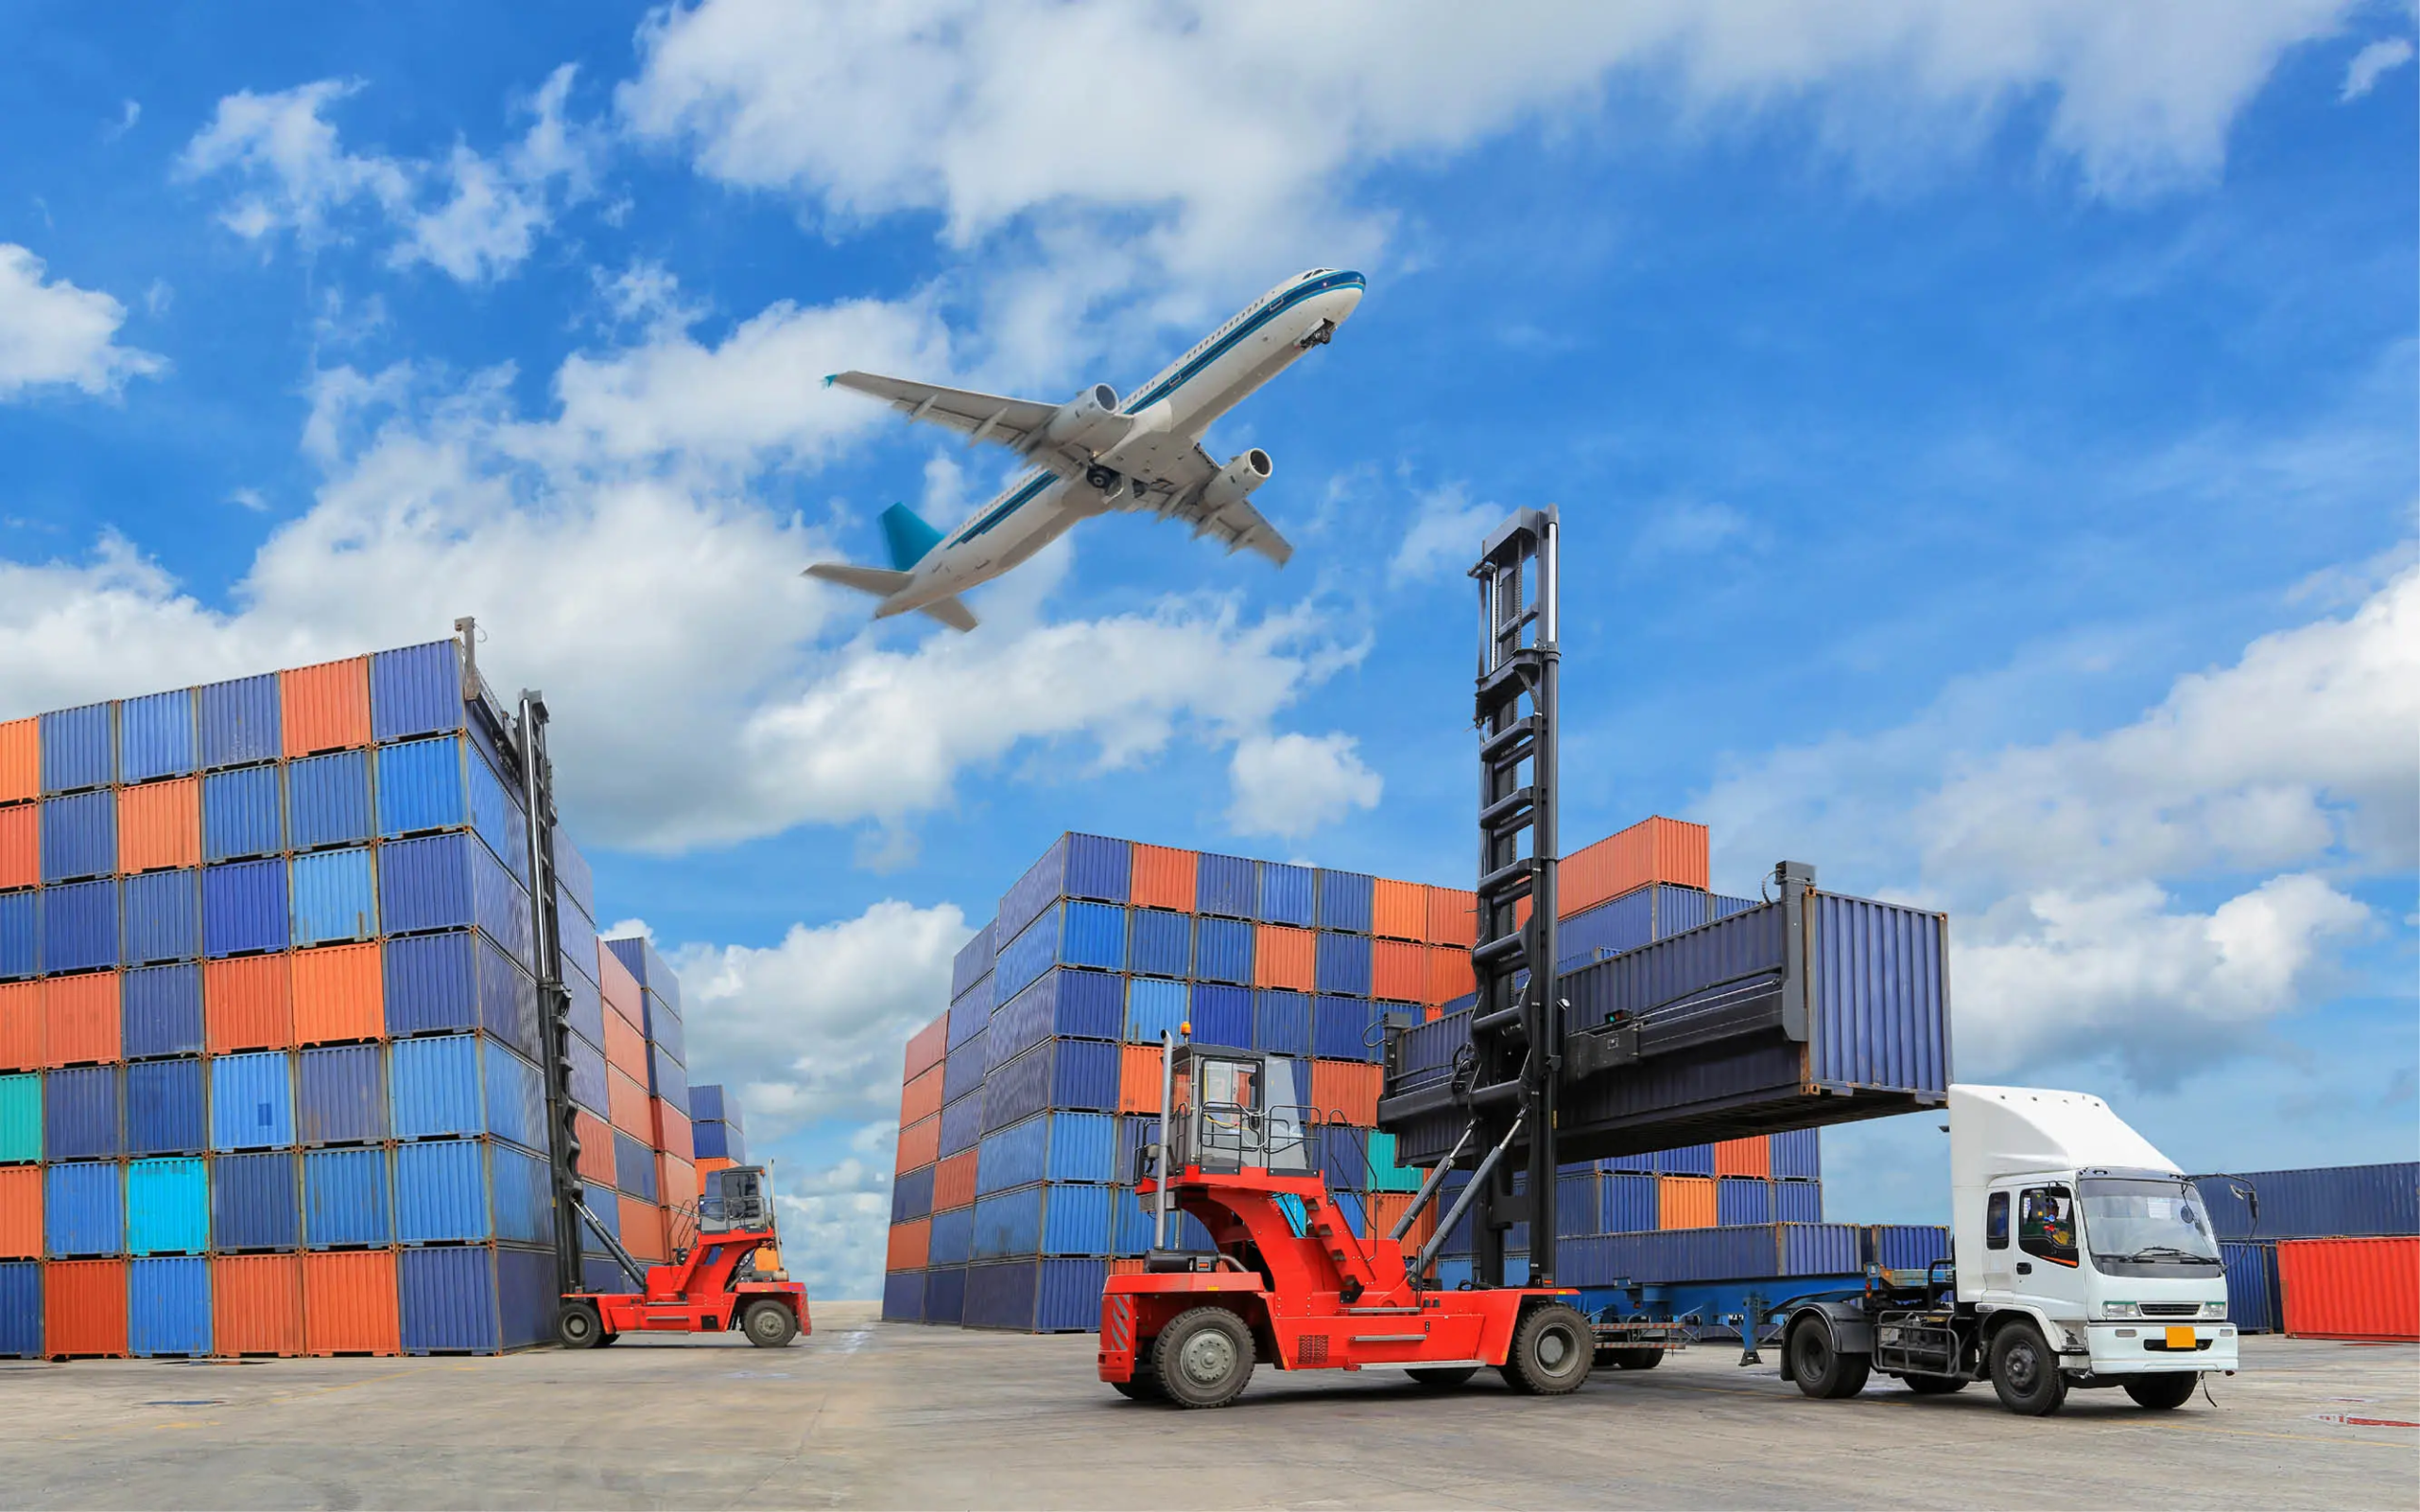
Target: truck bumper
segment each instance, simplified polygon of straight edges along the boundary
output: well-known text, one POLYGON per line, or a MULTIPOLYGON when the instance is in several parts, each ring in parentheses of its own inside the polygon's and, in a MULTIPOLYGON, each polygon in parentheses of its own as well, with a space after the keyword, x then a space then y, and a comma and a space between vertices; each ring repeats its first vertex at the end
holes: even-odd
MULTIPOLYGON (((2211 1322, 2169 1326, 2153 1323, 2095 1324, 2088 1325, 2089 1368, 2097 1377, 2182 1371, 2235 1371, 2238 1366, 2237 1329, 2229 1322, 2211 1322), (2188 1332, 2193 1338, 2190 1347, 2185 1346, 2184 1337, 2188 1332)), ((2067 1355, 2062 1364, 2077 1364, 2075 1355, 2067 1355)))

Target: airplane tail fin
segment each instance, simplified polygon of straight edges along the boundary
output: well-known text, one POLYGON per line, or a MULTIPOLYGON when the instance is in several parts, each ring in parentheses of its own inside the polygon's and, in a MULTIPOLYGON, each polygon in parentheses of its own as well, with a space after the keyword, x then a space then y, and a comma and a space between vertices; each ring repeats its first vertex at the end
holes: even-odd
POLYGON ((908 583, 911 575, 907 572, 860 567, 844 563, 816 563, 805 569, 805 575, 840 585, 880 598, 888 598, 908 583))
POLYGON ((961 632, 970 632, 977 627, 977 620, 957 596, 949 596, 922 607, 920 611, 946 626, 961 632))
POLYGON ((942 533, 902 504, 893 504, 879 516, 893 568, 903 573, 911 569, 942 542, 942 533))

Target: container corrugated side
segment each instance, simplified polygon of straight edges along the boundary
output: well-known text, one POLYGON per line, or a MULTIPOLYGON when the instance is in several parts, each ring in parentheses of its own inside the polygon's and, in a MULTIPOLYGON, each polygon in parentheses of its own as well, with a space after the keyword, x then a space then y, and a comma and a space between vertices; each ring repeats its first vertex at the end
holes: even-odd
POLYGON ((1248 986, 1253 982, 1255 929, 1250 922, 1204 915, 1196 920, 1193 975, 1197 982, 1248 986))
POLYGON ((192 962, 129 971, 121 982, 123 1052, 129 1058, 198 1055, 204 1046, 201 967, 192 962))
POLYGON ((951 993, 953 1001, 963 995, 971 987, 993 970, 995 953, 994 921, 986 921, 956 954, 953 959, 951 993))
POLYGON ((336 945, 298 951, 291 956, 290 978, 296 1040, 301 1044, 373 1040, 385 1034, 384 974, 379 943, 372 941, 364 944, 336 945))
POLYGON ((51 794, 107 786, 115 781, 115 703, 102 702, 40 714, 39 719, 42 792, 51 794))
POLYGON ((119 885, 111 879, 45 887, 26 901, 39 902, 40 942, 40 970, 48 974, 92 971, 117 965, 120 948, 119 885))
POLYGON ((201 780, 199 799, 203 860, 210 863, 264 857, 285 850, 284 804, 280 765, 266 765, 212 773, 201 780))
POLYGON ((1928 1268, 1935 1261, 1950 1258, 1949 1231, 1945 1226, 1907 1225, 1875 1225, 1866 1230, 1864 1259, 1888 1270, 1920 1270, 1928 1268))
POLYGON ((395 1232, 391 1210, 391 1152, 382 1144, 306 1151, 302 1158, 303 1203, 302 1244, 312 1248, 384 1246, 394 1242, 395 1232))
POLYGON ((1289 1056, 1308 1056, 1311 1050, 1311 999, 1306 993, 1279 989, 1264 989, 1253 992, 1253 1023, 1251 1048, 1289 1056))
POLYGON ((492 1353, 527 1347, 551 1334, 558 1296, 554 1291, 552 1255, 497 1246, 472 1246, 428 1249, 405 1249, 398 1258, 402 1348, 406 1354, 455 1352, 492 1353))
POLYGON ((402 1352, 397 1294, 397 1257, 390 1251, 380 1249, 347 1253, 306 1254, 301 1263, 305 1351, 317 1355, 348 1354, 392 1355, 402 1352))
POLYGON ((1046 851, 1002 896, 996 919, 997 936, 1004 943, 1012 940, 1062 896, 1065 874, 1068 836, 1063 833, 1046 851))
POLYGON ((1813 894, 1808 932, 1814 965, 1808 984, 1811 1020, 1807 1059, 1813 1081, 1827 1087, 1890 1089, 1945 1096, 1949 1078, 1946 979, 1946 919, 1938 913, 1828 893, 1813 894))
POLYGON ((2420 1233, 2420 1162, 2407 1162, 2255 1172, 2201 1180, 2200 1191, 2221 1239, 2385 1236, 2420 1233), (2258 1197, 2259 1214, 2256 1225, 2246 1199, 2234 1189, 2248 1185, 2258 1197))
POLYGON ((1366 935, 1373 932, 1375 878, 1367 875, 1322 868, 1317 872, 1315 923, 1321 930, 1352 932, 1366 935))
POLYGON ((207 1083, 205 1064, 196 1057, 132 1062, 125 1068, 126 1149, 130 1156, 203 1153, 208 1147, 207 1083))
POLYGON ((40 806, 37 802, 0 807, 0 891, 34 887, 42 881, 39 834, 40 806))
POLYGON ((1257 880, 1254 863, 1249 859, 1203 851, 1197 860, 1196 913, 1247 920, 1253 919, 1257 902, 1257 880))
POLYGON ((36 1358, 43 1353, 43 1264, 33 1261, 0 1263, 0 1358, 36 1358))
POLYGON ((346 750, 290 763, 285 768, 286 829, 294 850, 313 850, 328 847, 365 844, 377 834, 372 798, 370 752, 346 750))
POLYGON ((387 930, 393 936, 476 927, 497 941, 525 971, 532 954, 528 897, 483 843, 458 833, 389 843, 380 848, 378 872, 380 912, 387 930))
POLYGON ((1372 985, 1372 941, 1369 936, 1322 931, 1316 936, 1314 985, 1317 992, 1369 997, 1372 985))
POLYGON ((1193 1026, 1192 1040, 1197 1043, 1248 1049, 1252 1035, 1253 1003, 1249 988, 1197 982, 1190 987, 1188 1013, 1193 1026))
POLYGON ((32 891, 0 893, 0 982, 33 977, 39 969, 40 936, 38 915, 38 894, 32 891))
POLYGON ((1820 1130, 1811 1128, 1774 1134, 1769 1137, 1770 1160, 1772 1176, 1777 1178, 1819 1179, 1821 1176, 1820 1130))
POLYGON ((397 1145, 394 1156, 394 1206, 396 1237, 406 1245, 500 1239, 523 1243, 551 1242, 554 1228, 544 1164, 526 1152, 485 1139, 415 1141, 397 1145))
POLYGON ((1119 1038, 1123 1027, 1123 977, 1099 971, 1053 969, 994 1012, 985 1037, 988 1063, 998 1066, 1046 1039, 1055 1036, 1110 1040, 1119 1038))
POLYGON ((45 885, 112 875, 118 869, 117 799, 114 792, 106 789, 47 799, 42 800, 39 838, 43 881, 45 885))
POLYGON ((1128 969, 1136 974, 1183 979, 1189 971, 1192 954, 1193 917, 1189 914, 1139 908, 1132 911, 1130 938, 1127 951, 1128 969))
POLYGON ((211 1301, 207 1258, 192 1257, 135 1259, 129 1264, 128 1352, 135 1357, 205 1357, 211 1353, 211 1301))
POLYGON ((493 939, 470 930, 387 939, 381 947, 387 1033, 398 1038, 481 1028, 533 1057, 538 1053, 538 1012, 535 982, 493 939))
POLYGON ((2274 1243, 2225 1241, 2220 1246, 2228 1297, 2228 1320, 2243 1334, 2277 1332, 2282 1316, 2274 1243))
POLYGON ((885 1278, 880 1314, 883 1321, 903 1322, 923 1322, 923 1303, 925 1280, 925 1271, 888 1272, 885 1278))
POLYGON ((389 1138, 386 1047, 376 1042, 307 1048, 297 1055, 298 1143, 307 1146, 366 1143, 389 1138))
POLYGON ((123 914, 120 964, 129 968, 197 960, 201 954, 201 892, 199 869, 158 870, 126 878, 120 885, 123 914))
POLYGON ((52 1357, 122 1357, 127 1351, 128 1319, 128 1263, 120 1258, 45 1264, 43 1281, 45 1351, 52 1357))
POLYGON ((210 1247, 211 1190, 203 1160, 195 1157, 135 1160, 128 1163, 125 1177, 128 1251, 133 1255, 201 1254, 210 1247))
POLYGON ((49 1071, 43 1075, 43 1158, 49 1161, 113 1159, 123 1154, 124 1143, 121 1111, 121 1068, 112 1064, 49 1071))
POLYGON ((1128 982, 1126 1011, 1121 1027, 1121 1038, 1132 1042, 1153 1045, 1161 1043, 1164 1036, 1177 1034, 1185 1023, 1190 995, 1186 982, 1135 977, 1128 982))
POLYGON ((210 958, 285 951, 289 945, 289 910, 286 864, 278 858, 205 867, 202 875, 203 954, 210 958))
POLYGON ((372 738, 368 657, 358 657, 284 671, 279 674, 283 754, 290 758, 337 748, 368 746, 372 738))
POLYGON ((197 868, 203 859, 200 810, 200 782, 187 776, 123 789, 117 793, 118 871, 132 874, 168 868, 197 868))
POLYGON ((2276 1250, 2286 1332, 2293 1336, 2420 1343, 2420 1236, 2292 1240, 2280 1241, 2276 1250))
POLYGON ((206 962, 202 971, 206 1046, 215 1056, 234 1051, 291 1045, 293 1039, 289 957, 282 954, 206 962))
POLYGON ((1134 907, 1167 909, 1188 913, 1195 909, 1198 858, 1194 851, 1137 843, 1132 848, 1132 866, 1128 902, 1134 907))
POLYGON ((1304 928, 1311 927, 1314 915, 1314 868, 1271 862, 1257 863, 1255 905, 1253 917, 1259 922, 1304 928))
POLYGON ((458 643, 448 640, 374 653, 371 660, 370 688, 372 735, 380 743, 463 728, 466 719, 458 643))
POLYGON ((274 761, 283 754, 278 680, 274 673, 204 685, 198 689, 199 762, 207 769, 274 761))
POLYGON ((220 1252, 253 1251, 292 1251, 301 1242, 300 1160, 293 1151, 280 1151, 216 1156, 210 1160, 212 1248, 220 1252))
POLYGON ((292 1253, 216 1257, 211 1260, 214 1347, 219 1355, 293 1355, 301 1352, 303 1343, 300 1258, 292 1253))
POLYGON ((52 1163, 43 1168, 43 1203, 45 1254, 53 1258, 112 1255, 124 1252, 124 1168, 112 1160, 52 1163))
POLYGON ((186 775, 196 770, 198 747, 197 702, 192 689, 178 690, 123 700, 119 706, 119 781, 131 784, 148 782, 161 778, 186 775))
POLYGON ((211 1061, 210 1092, 213 1150, 227 1151, 292 1147, 295 1140, 291 1057, 281 1051, 217 1056, 211 1061))
POLYGON ((13 803, 37 798, 41 792, 41 747, 38 719, 30 717, 0 723, 0 803, 13 803))

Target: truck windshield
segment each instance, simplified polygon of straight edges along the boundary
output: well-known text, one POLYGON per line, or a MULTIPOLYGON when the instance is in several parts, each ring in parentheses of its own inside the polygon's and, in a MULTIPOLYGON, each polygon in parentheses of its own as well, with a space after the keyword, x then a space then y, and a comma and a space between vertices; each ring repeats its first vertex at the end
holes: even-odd
POLYGON ((2143 1274, 2137 1267, 2208 1270, 2221 1267, 2220 1252, 2198 1193, 2186 1183, 2152 1179, 2088 1177, 2080 1182, 2086 1241, 2097 1267, 2114 1274, 2143 1274))

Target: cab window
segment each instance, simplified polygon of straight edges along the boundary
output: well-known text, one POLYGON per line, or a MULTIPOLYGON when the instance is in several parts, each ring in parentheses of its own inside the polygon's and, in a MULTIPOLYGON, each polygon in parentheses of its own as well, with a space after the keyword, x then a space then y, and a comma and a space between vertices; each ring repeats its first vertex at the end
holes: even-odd
POLYGON ((1986 1228, 1986 1245, 1988 1249, 1998 1250, 2007 1248, 2009 1244, 2009 1219, 2010 1204, 2009 1194, 2000 1192, 1990 1194, 1987 1208, 1986 1228))
POLYGON ((2073 1194, 2064 1187, 2025 1188, 2019 1198, 2019 1246, 2025 1253, 2056 1264, 2075 1267, 2079 1263, 2073 1194))

